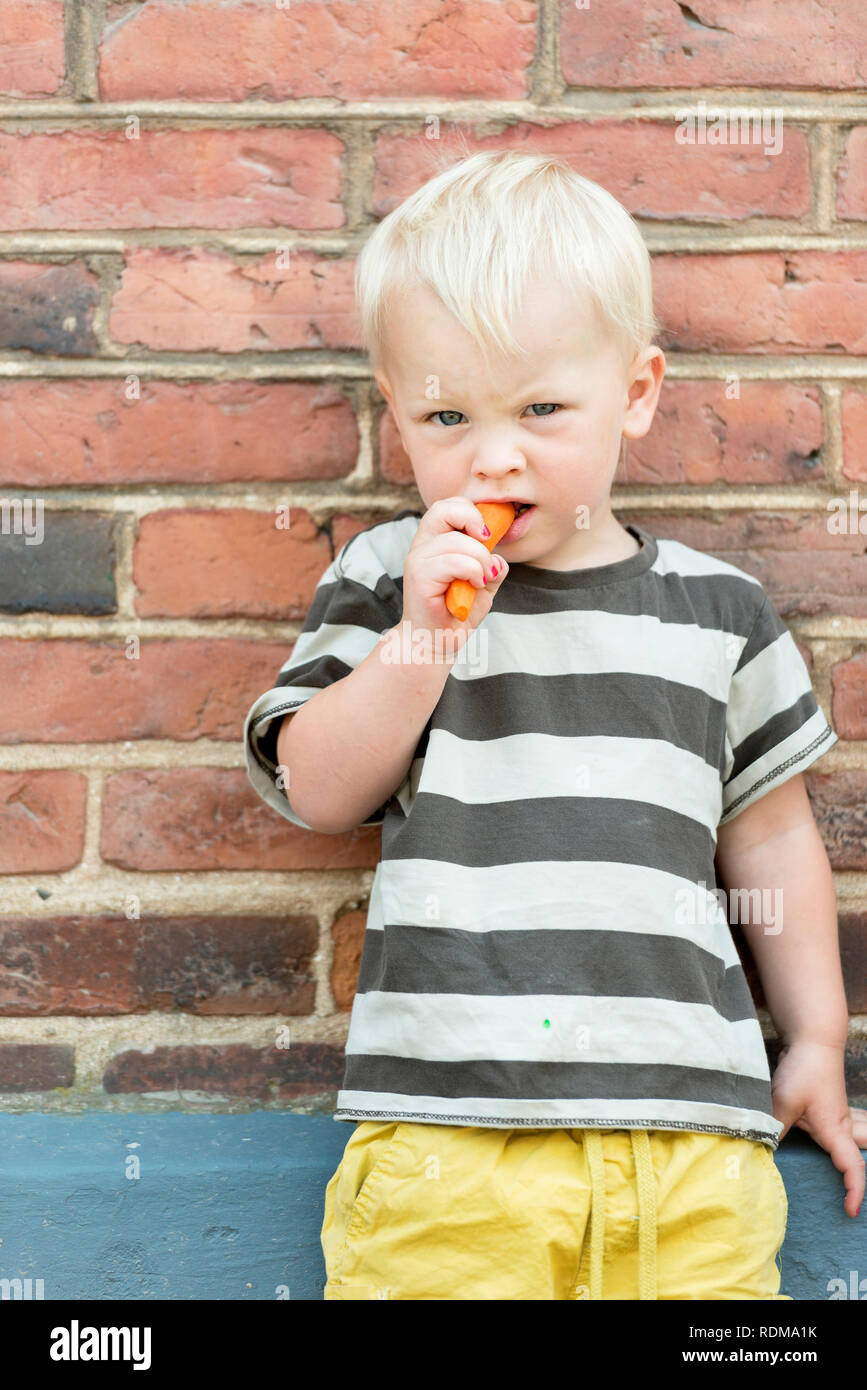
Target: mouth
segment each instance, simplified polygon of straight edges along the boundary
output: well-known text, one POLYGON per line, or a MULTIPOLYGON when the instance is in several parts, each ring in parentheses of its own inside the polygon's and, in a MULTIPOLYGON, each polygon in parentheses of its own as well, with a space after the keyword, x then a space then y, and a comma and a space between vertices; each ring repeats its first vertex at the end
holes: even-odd
POLYGON ((523 535, 529 525, 536 508, 535 504, 512 502, 515 509, 515 517, 512 523, 501 539, 501 543, 517 540, 523 535))

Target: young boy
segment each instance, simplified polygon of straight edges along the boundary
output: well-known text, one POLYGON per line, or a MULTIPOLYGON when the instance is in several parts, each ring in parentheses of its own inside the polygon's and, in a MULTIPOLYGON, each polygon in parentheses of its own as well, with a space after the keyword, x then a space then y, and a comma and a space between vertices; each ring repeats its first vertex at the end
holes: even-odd
POLYGON ((666 364, 654 336, 649 256, 634 221, 610 195, 557 159, 510 152, 476 154, 434 178, 379 224, 360 255, 357 284, 364 340, 426 506, 361 529, 325 570, 291 658, 249 712, 243 729, 249 777, 262 798, 294 824, 329 834, 382 823, 382 857, 375 872, 336 1118, 357 1123, 325 1194, 326 1299, 778 1299, 788 1200, 772 1152, 793 1122, 808 1131, 845 1175, 847 1213, 861 1205, 867 1128, 848 1111, 842 1064, 847 1029, 832 876, 800 774, 835 743, 793 639, 758 581, 734 565, 614 519, 609 498, 623 439, 644 436, 652 421, 666 364), (784 1047, 772 1088, 759 1023, 728 925, 741 919, 784 1047), (478 502, 506 500, 529 504, 490 554, 478 502), (444 597, 456 577, 478 590, 468 619, 452 618, 444 597), (724 889, 744 889, 753 912, 729 918, 724 889))

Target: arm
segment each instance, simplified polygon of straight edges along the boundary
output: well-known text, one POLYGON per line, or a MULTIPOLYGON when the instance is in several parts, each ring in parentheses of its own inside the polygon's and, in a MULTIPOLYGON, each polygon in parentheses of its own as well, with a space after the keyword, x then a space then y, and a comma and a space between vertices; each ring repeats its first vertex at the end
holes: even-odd
POLYGON ((727 824, 719 827, 716 860, 726 889, 781 889, 782 924, 757 921, 739 923, 754 957, 773 1021, 783 1042, 809 1040, 844 1049, 848 1032, 848 1013, 839 954, 836 899, 831 867, 808 800, 802 774, 798 774, 762 797, 727 824))
POLYGON ((859 1113, 849 1111, 845 1085, 844 1054, 848 1031, 848 1013, 839 952, 836 901, 831 867, 807 797, 802 774, 798 774, 764 796, 718 831, 717 866, 725 890, 781 889, 782 919, 770 924, 761 920, 739 922, 754 957, 771 1015, 784 1046, 772 1082, 775 1117, 784 1123, 783 1135, 795 1123, 829 1151, 834 1164, 845 1176, 847 1212, 856 1216, 865 1189, 865 1165, 856 1141, 867 1142, 867 1130, 859 1113))
POLYGON ((381 641, 353 671, 311 697, 297 712, 283 719, 277 741, 278 762, 289 769, 289 793, 292 807, 312 829, 326 833, 341 833, 357 827, 396 790, 406 776, 423 729, 439 699, 454 661, 445 650, 442 661, 425 660, 415 663, 383 660, 383 653, 398 643, 401 635, 399 625, 385 633, 381 641))

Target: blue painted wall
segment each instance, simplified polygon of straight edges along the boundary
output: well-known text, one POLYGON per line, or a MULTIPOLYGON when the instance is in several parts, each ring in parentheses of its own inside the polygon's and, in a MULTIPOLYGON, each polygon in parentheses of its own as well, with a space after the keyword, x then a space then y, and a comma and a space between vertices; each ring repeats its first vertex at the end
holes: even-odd
MULTIPOLYGON (((305 1117, 287 1112, 255 1112, 246 1114, 0 1114, 0 1277, 43 1279, 45 1299, 273 1300, 286 1285, 292 1300, 321 1300, 325 1273, 319 1240, 326 1184, 336 1168, 353 1126, 326 1116, 305 1117), (142 1176, 136 1181, 125 1176, 130 1155, 139 1158, 142 1176)), ((800 1131, 792 1131, 775 1155, 789 1196, 789 1228, 782 1252, 782 1291, 797 1300, 828 1300, 831 1279, 865 1281, 859 1297, 867 1299, 867 1201, 855 1221, 844 1214, 842 1178, 826 1153, 800 1131)))

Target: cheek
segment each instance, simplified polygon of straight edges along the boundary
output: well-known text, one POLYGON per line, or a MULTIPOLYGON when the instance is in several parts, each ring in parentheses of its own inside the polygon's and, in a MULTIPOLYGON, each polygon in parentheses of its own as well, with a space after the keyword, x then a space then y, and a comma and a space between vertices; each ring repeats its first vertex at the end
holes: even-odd
POLYGON ((444 498, 460 494, 465 491, 466 479, 463 473, 442 459, 423 458, 416 461, 413 469, 416 486, 427 508, 435 502, 444 498))

